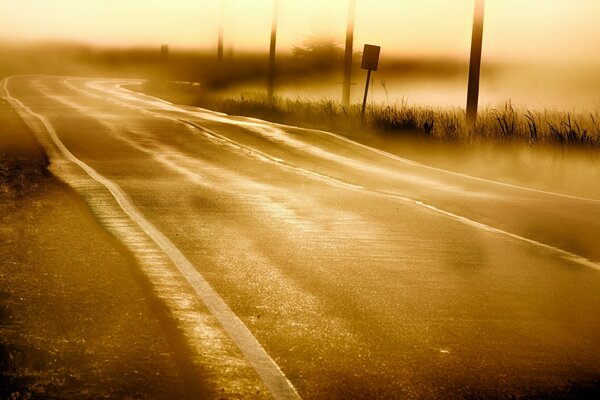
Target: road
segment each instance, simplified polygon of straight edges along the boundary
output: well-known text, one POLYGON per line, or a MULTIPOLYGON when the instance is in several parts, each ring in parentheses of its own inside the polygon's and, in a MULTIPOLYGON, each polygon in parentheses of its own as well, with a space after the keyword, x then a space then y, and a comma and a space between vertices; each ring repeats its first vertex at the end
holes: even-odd
POLYGON ((131 250, 159 297, 184 333, 200 380, 234 398, 422 398, 575 397, 600 393, 600 199, 576 197, 493 182, 422 165, 326 132, 301 129, 169 103, 122 88, 132 81, 44 76, 17 76, 3 82, 3 91, 34 131, 52 158, 52 171, 80 192, 100 221, 131 250))

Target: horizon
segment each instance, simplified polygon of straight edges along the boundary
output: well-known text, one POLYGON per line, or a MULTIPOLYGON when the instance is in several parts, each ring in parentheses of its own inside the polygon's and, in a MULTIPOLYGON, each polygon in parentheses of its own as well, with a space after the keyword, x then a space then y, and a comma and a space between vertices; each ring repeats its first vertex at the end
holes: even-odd
MULTIPOLYGON (((88 42, 73 40, 47 39, 37 39, 7 40, 0 37, 0 50, 26 50, 46 45, 48 50, 56 50, 62 48, 75 48, 101 52, 144 52, 160 54, 161 45, 168 45, 170 55, 188 55, 207 56, 216 54, 217 48, 209 48, 178 46, 174 46, 168 43, 148 44, 96 44, 88 42)), ((552 67, 558 70, 594 70, 600 67, 600 60, 589 60, 585 63, 566 63, 560 60, 540 59, 536 60, 488 59, 483 60, 482 64, 488 67, 510 67, 525 68, 552 67)), ((420 64, 433 63, 449 63, 456 65, 468 66, 469 60, 467 56, 444 54, 411 54, 391 53, 381 58, 380 65, 387 65, 397 63, 416 63, 420 64)), ((248 49, 229 52, 229 57, 268 57, 268 48, 265 49, 248 49)), ((277 56, 293 57, 293 49, 278 49, 277 56)), ((361 54, 363 50, 362 45, 359 49, 355 46, 353 50, 354 57, 361 54)), ((334 43, 343 51, 343 43, 337 42, 334 43)), ((360 60, 355 59, 353 63, 360 64, 360 60)), ((302 43, 297 44, 301 47, 302 43)))

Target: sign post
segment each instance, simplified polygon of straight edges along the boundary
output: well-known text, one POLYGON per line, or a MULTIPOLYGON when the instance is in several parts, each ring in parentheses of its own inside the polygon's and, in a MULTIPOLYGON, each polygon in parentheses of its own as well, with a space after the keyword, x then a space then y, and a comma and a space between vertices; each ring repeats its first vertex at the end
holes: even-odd
POLYGON ((364 117, 365 112, 369 86, 371 74, 372 71, 377 71, 378 67, 379 58, 380 52, 381 47, 367 44, 365 44, 364 47, 362 60, 361 64, 361 68, 368 71, 367 76, 364 96, 362 106, 361 113, 361 117, 364 117))

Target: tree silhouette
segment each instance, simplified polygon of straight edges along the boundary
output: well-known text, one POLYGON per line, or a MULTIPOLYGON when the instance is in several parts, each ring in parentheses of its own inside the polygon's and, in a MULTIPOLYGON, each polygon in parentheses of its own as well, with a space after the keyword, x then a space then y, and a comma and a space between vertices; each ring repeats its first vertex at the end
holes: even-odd
POLYGON ((344 52, 341 46, 336 43, 333 39, 311 36, 303 41, 302 46, 293 46, 293 57, 300 63, 308 68, 323 71, 327 71, 332 70, 340 66, 344 52))

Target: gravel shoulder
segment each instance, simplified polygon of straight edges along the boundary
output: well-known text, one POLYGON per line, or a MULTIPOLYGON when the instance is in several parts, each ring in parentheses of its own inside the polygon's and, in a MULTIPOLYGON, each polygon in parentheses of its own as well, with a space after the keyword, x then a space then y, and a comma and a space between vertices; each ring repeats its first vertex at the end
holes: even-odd
POLYGON ((170 331, 168 317, 151 295, 150 289, 137 269, 135 262, 123 246, 100 226, 83 201, 74 191, 47 172, 47 158, 25 125, 4 100, 0 100, 0 398, 20 399, 35 398, 68 398, 91 399, 101 398, 172 399, 188 398, 196 391, 185 375, 185 360, 181 358, 177 335, 170 331))

